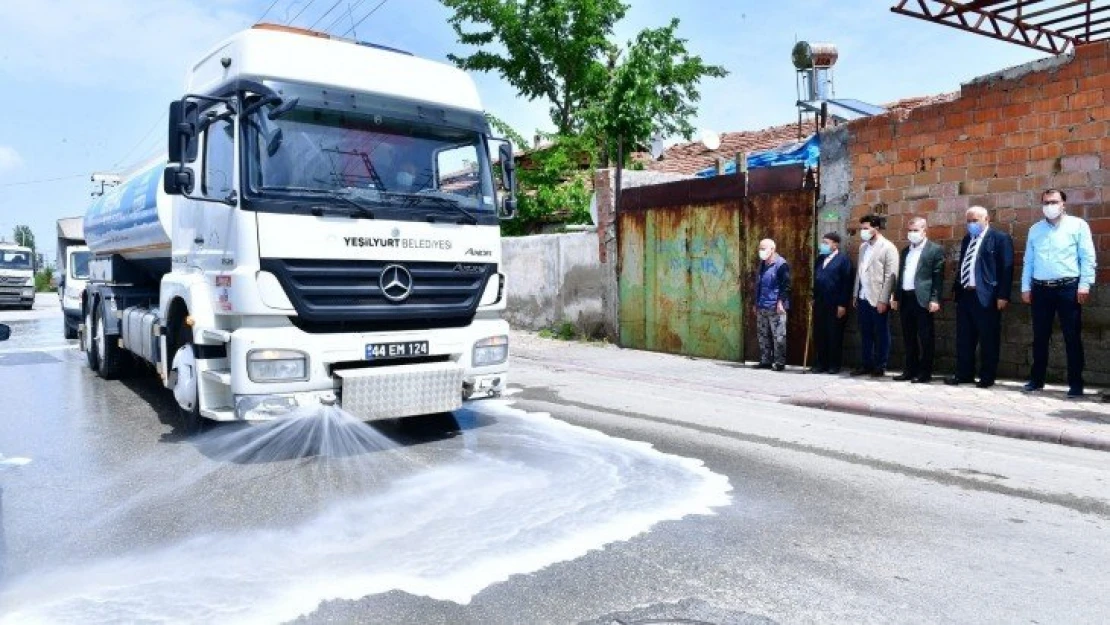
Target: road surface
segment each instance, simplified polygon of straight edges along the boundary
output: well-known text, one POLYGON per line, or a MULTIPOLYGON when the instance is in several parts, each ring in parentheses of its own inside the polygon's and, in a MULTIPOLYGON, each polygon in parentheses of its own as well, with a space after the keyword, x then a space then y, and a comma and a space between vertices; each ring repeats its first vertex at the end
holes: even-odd
MULTIPOLYGON (((659 385, 647 377, 620 374, 625 352, 599 371, 560 366, 557 356, 514 361, 512 397, 473 402, 456 414, 370 428, 334 412, 253 427, 220 426, 190 439, 176 429, 173 404, 151 374, 107 383, 89 372, 71 342, 61 340, 61 316, 48 302, 29 315, 0 312, 15 334, 0 350, 0 453, 31 462, 0 473, 5 574, 0 589, 0 623, 142 621, 268 623, 630 623, 677 619, 710 623, 880 622, 1095 623, 1110 619, 1106 566, 1110 559, 1110 454, 811 410, 659 385)), ((721 375, 744 375, 723 366, 721 375)))

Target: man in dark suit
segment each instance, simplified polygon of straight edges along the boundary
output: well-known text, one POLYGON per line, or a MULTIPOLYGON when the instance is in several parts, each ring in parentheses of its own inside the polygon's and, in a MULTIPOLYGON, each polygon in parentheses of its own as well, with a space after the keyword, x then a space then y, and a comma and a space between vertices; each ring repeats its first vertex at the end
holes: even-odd
POLYGON ((973 382, 976 345, 980 348, 979 389, 994 386, 999 356, 1001 315, 1011 299, 1014 262, 1013 240, 1010 235, 989 227, 989 215, 984 207, 974 206, 965 211, 968 233, 963 239, 953 289, 957 307, 957 369, 955 375, 945 380, 948 385, 973 382))
POLYGON ((816 358, 811 373, 839 374, 842 363, 843 339, 854 282, 852 263, 847 254, 839 253, 841 238, 838 233, 828 233, 822 238, 814 273, 814 311, 813 318, 816 358))
POLYGON ((909 380, 915 383, 928 383, 932 379, 935 337, 934 318, 940 307, 944 267, 944 252, 941 246, 927 239, 927 223, 924 217, 915 217, 909 221, 907 235, 910 245, 903 249, 900 256, 899 285, 894 291, 892 307, 900 311, 905 351, 905 367, 903 373, 893 379, 899 381, 909 380))

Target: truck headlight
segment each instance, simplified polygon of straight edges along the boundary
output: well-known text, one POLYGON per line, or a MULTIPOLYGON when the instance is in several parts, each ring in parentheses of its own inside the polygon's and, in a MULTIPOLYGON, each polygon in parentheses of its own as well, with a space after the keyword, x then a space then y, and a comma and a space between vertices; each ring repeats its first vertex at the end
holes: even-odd
POLYGON ((35 285, 35 281, 34 277, 30 277, 32 278, 28 278, 24 285, 26 287, 32 287, 32 289, 35 285))
POLYGON ((295 350, 277 349, 251 350, 247 356, 247 370, 249 379, 254 382, 268 382, 308 380, 308 357, 306 353, 295 350))
POLYGON ((473 349, 472 361, 472 365, 476 367, 500 364, 506 361, 508 356, 508 337, 503 335, 485 338, 476 342, 473 349))

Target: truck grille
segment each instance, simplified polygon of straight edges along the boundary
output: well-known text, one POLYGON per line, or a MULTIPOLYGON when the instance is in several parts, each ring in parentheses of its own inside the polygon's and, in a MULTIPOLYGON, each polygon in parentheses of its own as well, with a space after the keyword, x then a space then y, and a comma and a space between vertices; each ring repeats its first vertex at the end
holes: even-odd
MULTIPOLYGON (((275 275, 285 290, 298 314, 292 321, 307 331, 334 331, 416 329, 467 324, 472 320, 488 278, 495 272, 495 265, 478 263, 362 261, 341 260, 261 259, 260 268, 275 275), (411 286, 406 297, 398 299, 405 289, 382 290, 382 272, 394 265, 400 266, 411 275, 411 286)), ((387 287, 394 276, 392 268, 384 281, 387 287)))

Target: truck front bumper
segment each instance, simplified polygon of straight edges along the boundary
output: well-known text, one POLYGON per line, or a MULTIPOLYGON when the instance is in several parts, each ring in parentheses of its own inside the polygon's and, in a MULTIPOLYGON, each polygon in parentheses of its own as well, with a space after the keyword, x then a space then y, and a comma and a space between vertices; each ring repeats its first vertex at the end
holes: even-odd
POLYGON ((507 384, 508 359, 492 365, 473 366, 476 342, 491 337, 509 337, 508 323, 499 319, 477 319, 468 327, 387 333, 307 334, 294 327, 270 328, 241 328, 232 333, 227 350, 227 362, 230 368, 230 395, 236 420, 266 420, 291 415, 306 409, 335 404, 361 420, 367 421, 452 411, 461 407, 463 401, 472 397, 502 394, 507 384), (307 379, 264 383, 251 381, 247 369, 248 353, 260 350, 295 350, 307 355, 307 379), (428 341, 428 356, 417 361, 366 360, 367 345, 407 341, 428 341))

